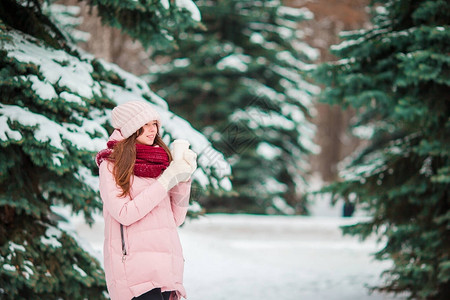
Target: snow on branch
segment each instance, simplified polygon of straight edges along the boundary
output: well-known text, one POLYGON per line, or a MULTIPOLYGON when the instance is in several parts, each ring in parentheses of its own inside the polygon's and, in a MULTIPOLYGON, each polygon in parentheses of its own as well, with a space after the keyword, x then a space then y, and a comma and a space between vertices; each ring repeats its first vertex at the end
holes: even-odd
MULTIPOLYGON (((35 66, 36 74, 23 75, 13 79, 25 84, 29 83, 31 96, 41 105, 48 107, 65 107, 65 112, 71 114, 69 119, 57 120, 58 116, 48 116, 37 111, 17 105, 0 104, 0 143, 21 142, 23 133, 12 124, 20 124, 20 128, 32 131, 36 141, 49 144, 53 153, 52 160, 56 167, 69 154, 63 142, 68 140, 75 149, 94 153, 106 147, 108 134, 104 126, 109 120, 112 106, 133 100, 149 101, 161 114, 166 142, 170 144, 170 140, 177 138, 187 138, 191 143, 192 147, 199 155, 199 169, 194 175, 194 180, 204 187, 209 185, 228 190, 232 187, 228 177, 231 173, 231 167, 222 154, 214 149, 206 137, 192 127, 188 122, 169 111, 166 101, 151 91, 145 81, 121 69, 116 65, 97 59, 79 49, 73 55, 67 52, 47 47, 32 37, 16 31, 9 31, 10 41, 4 43, 4 48, 7 52, 7 56, 19 63, 35 66), (108 103, 107 107, 101 107, 103 103, 108 103)), ((79 179, 88 179, 90 187, 95 185, 95 181, 84 168, 79 170, 79 179)))

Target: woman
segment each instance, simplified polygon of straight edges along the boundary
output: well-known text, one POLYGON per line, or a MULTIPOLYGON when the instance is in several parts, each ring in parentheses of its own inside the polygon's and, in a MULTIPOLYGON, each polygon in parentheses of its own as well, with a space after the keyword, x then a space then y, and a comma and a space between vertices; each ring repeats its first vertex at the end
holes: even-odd
POLYGON ((112 112, 112 124, 115 129, 107 144, 108 148, 99 152, 96 158, 99 168, 100 192, 103 203, 103 213, 105 221, 104 258, 104 266, 108 291, 112 300, 150 299, 167 300, 175 300, 186 296, 182 281, 184 264, 181 245, 176 228, 183 223, 187 212, 191 184, 190 177, 196 168, 196 154, 191 150, 186 150, 181 160, 173 161, 169 150, 160 137, 160 117, 150 104, 139 101, 131 101, 114 108, 112 112))

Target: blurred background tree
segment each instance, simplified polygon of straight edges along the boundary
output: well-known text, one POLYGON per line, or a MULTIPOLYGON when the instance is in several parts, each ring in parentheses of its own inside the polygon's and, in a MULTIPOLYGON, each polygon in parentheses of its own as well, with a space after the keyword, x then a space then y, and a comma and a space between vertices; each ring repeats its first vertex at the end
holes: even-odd
POLYGON ((302 32, 298 27, 300 22, 314 17, 309 10, 286 7, 279 1, 242 1, 226 0, 222 1, 196 1, 202 15, 203 27, 191 33, 179 35, 178 48, 173 51, 156 51, 152 54, 156 64, 150 67, 148 78, 154 90, 161 96, 167 99, 174 111, 188 120, 212 140, 214 145, 227 156, 233 167, 233 195, 209 195, 201 200, 202 205, 210 212, 276 213, 280 214, 307 213, 307 208, 303 196, 305 192, 305 177, 309 168, 308 157, 316 148, 312 141, 314 134, 314 128, 309 120, 313 96, 318 92, 318 88, 304 80, 302 73, 315 67, 308 63, 317 58, 318 52, 301 41, 302 32))
MULTIPOLYGON (((337 58, 329 52, 329 46, 338 41, 338 33, 342 30, 349 30, 369 25, 366 10, 367 0, 317 0, 313 1, 293 0, 282 1, 286 6, 300 8, 307 8, 314 13, 314 19, 302 18, 298 24, 298 41, 308 44, 321 51, 315 62, 331 61, 337 58)), ((57 2, 66 4, 72 7, 76 6, 80 8, 80 14, 83 20, 77 28, 88 33, 89 38, 79 43, 82 48, 110 62, 118 64, 121 68, 138 75, 147 74, 149 69, 156 64, 166 63, 162 60, 154 61, 152 47, 146 50, 138 40, 134 40, 128 35, 113 27, 102 24, 96 8, 92 8, 85 3, 77 0, 62 0, 57 2)), ((317 111, 310 120, 317 128, 313 141, 321 148, 320 152, 310 155, 308 159, 310 172, 307 176, 308 184, 315 186, 320 185, 322 181, 331 181, 337 179, 337 164, 354 150, 360 141, 345 130, 354 113, 351 109, 343 110, 337 105, 332 106, 325 103, 319 103, 315 101, 313 111, 317 111)), ((220 197, 223 193, 216 190, 214 194, 220 197)), ((232 206, 224 207, 224 211, 230 211, 232 206)), ((268 210, 273 213, 279 213, 278 209, 268 210)), ((198 34, 204 32, 199 30, 198 34)), ((301 189, 300 194, 305 191, 301 189)))
POLYGON ((335 199, 350 199, 367 210, 372 219, 345 228, 345 232, 365 238, 375 232, 387 245, 375 255, 379 260, 388 259, 394 262, 393 267, 385 272, 386 283, 377 290, 398 293, 407 292, 411 299, 446 299, 450 293, 450 221, 449 206, 450 160, 449 156, 450 132, 450 87, 449 69, 450 33, 450 4, 446 1, 421 1, 399 0, 394 1, 373 1, 371 8, 373 26, 367 29, 341 33, 344 42, 331 48, 332 52, 341 57, 339 61, 322 65, 317 73, 317 78, 325 87, 321 96, 322 101, 344 107, 353 107, 357 112, 352 125, 352 133, 368 142, 346 160, 346 166, 341 174, 342 181, 333 184, 323 191, 334 193, 335 199))

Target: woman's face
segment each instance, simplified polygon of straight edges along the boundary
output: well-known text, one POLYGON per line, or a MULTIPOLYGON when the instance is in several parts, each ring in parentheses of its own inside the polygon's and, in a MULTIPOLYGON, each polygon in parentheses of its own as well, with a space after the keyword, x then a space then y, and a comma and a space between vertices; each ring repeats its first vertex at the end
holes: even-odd
POLYGON ((153 145, 155 138, 157 134, 157 129, 158 129, 156 120, 151 122, 147 123, 142 127, 142 133, 137 137, 136 142, 140 144, 149 145, 153 145))

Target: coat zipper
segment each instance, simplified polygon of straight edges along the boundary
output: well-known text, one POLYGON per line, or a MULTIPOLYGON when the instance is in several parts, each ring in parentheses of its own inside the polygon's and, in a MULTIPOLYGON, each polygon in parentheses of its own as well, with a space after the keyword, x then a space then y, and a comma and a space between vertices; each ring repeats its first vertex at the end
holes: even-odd
POLYGON ((124 263, 126 259, 127 252, 126 247, 124 235, 124 231, 123 226, 124 225, 120 224, 120 229, 122 245, 122 262, 124 263))

